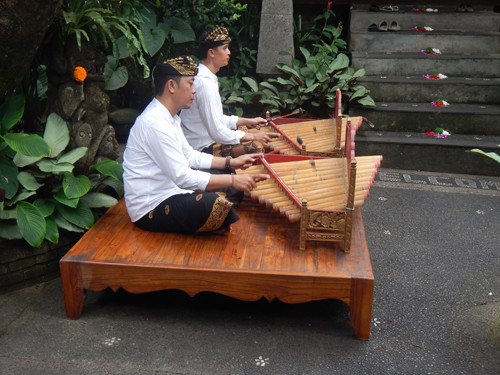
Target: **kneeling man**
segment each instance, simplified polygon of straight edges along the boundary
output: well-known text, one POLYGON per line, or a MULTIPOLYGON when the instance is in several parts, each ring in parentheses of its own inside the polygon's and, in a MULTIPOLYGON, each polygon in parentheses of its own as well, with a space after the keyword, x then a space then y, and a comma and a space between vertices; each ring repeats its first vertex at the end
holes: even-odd
POLYGON ((223 158, 196 151, 187 143, 180 126, 179 111, 190 107, 196 91, 193 85, 194 77, 197 73, 196 63, 190 57, 183 56, 159 61, 154 70, 155 97, 135 122, 130 132, 123 158, 125 199, 128 213, 135 225, 142 229, 150 231, 190 233, 212 231, 227 234, 231 228, 231 224, 239 219, 235 212, 233 204, 221 190, 232 188, 247 192, 252 190, 258 181, 269 178, 266 174, 255 175, 211 174, 197 169, 245 169, 252 165, 263 154, 253 154, 243 155, 237 158, 223 158))

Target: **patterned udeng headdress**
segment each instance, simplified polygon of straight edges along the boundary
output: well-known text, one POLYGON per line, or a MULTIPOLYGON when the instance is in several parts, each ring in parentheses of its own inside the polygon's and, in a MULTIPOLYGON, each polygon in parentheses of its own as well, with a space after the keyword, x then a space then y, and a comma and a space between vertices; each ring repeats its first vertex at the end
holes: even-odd
POLYGON ((198 72, 197 64, 191 57, 187 56, 181 56, 177 57, 171 58, 165 60, 159 61, 156 65, 153 73, 156 78, 162 75, 172 75, 191 76, 195 76, 198 72))
POLYGON ((231 43, 231 38, 229 37, 227 29, 224 27, 218 27, 213 30, 209 32, 207 36, 199 39, 199 46, 200 50, 206 50, 222 45, 231 43))

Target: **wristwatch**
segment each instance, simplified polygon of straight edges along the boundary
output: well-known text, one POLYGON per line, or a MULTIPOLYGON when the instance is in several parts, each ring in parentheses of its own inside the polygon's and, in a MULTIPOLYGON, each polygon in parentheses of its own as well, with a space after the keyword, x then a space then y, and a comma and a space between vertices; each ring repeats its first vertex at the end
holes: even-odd
POLYGON ((225 169, 227 170, 231 170, 231 168, 230 161, 232 157, 231 156, 227 156, 226 158, 225 165, 225 169))

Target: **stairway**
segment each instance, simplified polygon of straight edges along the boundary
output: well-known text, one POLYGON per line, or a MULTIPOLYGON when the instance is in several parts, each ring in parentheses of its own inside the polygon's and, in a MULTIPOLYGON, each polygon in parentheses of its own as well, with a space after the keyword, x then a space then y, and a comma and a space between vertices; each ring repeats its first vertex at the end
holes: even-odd
POLYGON ((357 5, 351 10, 350 39, 351 64, 356 69, 364 68, 367 75, 358 81, 369 89, 378 107, 351 106, 348 113, 352 116, 364 116, 376 125, 374 130, 364 125, 361 134, 356 139, 357 155, 384 154, 383 167, 388 168, 487 175, 500 175, 500 163, 465 152, 473 147, 500 154, 500 68, 500 13, 493 13, 493 7, 474 5, 474 13, 455 13, 455 7, 432 5, 439 12, 411 12, 415 6, 401 4, 399 12, 369 12, 369 5, 357 5), (373 32, 367 29, 372 24, 379 24, 383 21, 397 21, 401 31, 373 32), (446 138, 429 137, 420 133, 441 127, 452 134, 446 138), (441 73, 449 77, 441 80, 424 79, 422 74, 441 73), (441 54, 430 55, 418 52, 429 47, 440 49, 441 54), (445 108, 434 107, 429 103, 441 99, 451 104, 445 108), (411 31, 416 24, 431 27, 433 31, 411 31))

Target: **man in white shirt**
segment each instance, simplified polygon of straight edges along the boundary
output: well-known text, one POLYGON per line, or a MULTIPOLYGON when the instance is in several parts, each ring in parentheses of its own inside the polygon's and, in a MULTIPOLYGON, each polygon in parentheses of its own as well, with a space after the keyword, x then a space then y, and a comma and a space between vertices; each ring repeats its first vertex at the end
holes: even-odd
POLYGON ((187 143, 180 126, 180 118, 176 115, 181 109, 189 108, 194 98, 195 89, 193 83, 197 70, 195 61, 186 55, 158 62, 153 73, 155 86, 156 96, 143 112, 136 120, 130 132, 123 158, 125 199, 128 213, 132 221, 142 229, 153 231, 188 233, 214 231, 226 234, 230 231, 232 223, 238 220, 231 201, 226 199, 226 194, 215 191, 233 187, 240 191, 251 191, 257 182, 270 176, 262 174, 256 175, 212 174, 195 169, 246 169, 263 154, 250 154, 235 158, 221 158, 196 151, 187 143))
POLYGON ((279 133, 248 133, 238 130, 238 126, 258 129, 262 125, 266 125, 267 121, 263 117, 247 118, 224 115, 221 101, 216 73, 224 66, 228 65, 230 55, 229 44, 231 40, 225 27, 219 27, 213 30, 202 33, 199 39, 199 45, 201 61, 198 74, 195 78, 194 83, 197 93, 194 101, 190 108, 182 111, 180 115, 185 136, 191 146, 196 150, 218 156, 229 156, 236 157, 245 153, 263 152, 271 138, 279 136, 279 133))

